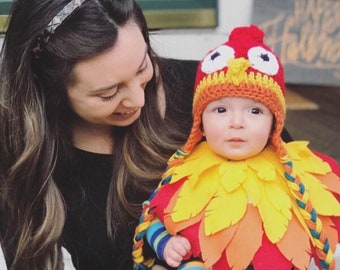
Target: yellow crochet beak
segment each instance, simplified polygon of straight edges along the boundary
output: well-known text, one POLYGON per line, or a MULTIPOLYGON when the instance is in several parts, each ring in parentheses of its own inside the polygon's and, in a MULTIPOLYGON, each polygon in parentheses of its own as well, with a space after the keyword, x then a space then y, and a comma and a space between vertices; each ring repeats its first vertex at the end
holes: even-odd
POLYGON ((238 86, 242 81, 246 81, 247 75, 246 71, 250 66, 251 68, 251 64, 247 59, 243 58, 238 58, 236 59, 230 59, 228 62, 228 69, 226 77, 227 77, 229 81, 238 86))

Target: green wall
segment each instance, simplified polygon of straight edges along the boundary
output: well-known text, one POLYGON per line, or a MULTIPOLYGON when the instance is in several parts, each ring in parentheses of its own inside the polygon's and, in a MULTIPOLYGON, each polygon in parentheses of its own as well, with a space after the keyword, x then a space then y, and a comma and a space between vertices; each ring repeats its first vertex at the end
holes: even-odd
MULTIPOLYGON (((150 28, 156 29, 173 28, 212 28, 216 26, 217 22, 217 0, 137 0, 143 10, 150 28)), ((6 23, 13 0, 0 0, 0 32, 5 32, 6 28, 6 23)))

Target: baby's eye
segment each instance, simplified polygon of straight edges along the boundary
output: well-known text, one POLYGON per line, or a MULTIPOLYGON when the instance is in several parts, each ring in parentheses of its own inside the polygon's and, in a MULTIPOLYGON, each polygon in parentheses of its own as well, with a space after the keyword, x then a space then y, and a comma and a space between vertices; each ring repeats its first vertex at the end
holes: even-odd
POLYGON ((215 109, 215 112, 220 113, 224 113, 228 110, 224 107, 219 107, 215 109))
POLYGON ((250 113, 255 114, 260 114, 261 113, 261 109, 257 108, 251 108, 250 111, 250 113))

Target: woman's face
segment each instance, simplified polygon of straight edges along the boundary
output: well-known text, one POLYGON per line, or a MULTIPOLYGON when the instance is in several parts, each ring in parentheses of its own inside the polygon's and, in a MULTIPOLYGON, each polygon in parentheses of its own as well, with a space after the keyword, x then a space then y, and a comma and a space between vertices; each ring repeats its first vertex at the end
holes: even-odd
POLYGON ((265 105, 252 99, 236 97, 224 97, 208 104, 202 115, 202 120, 204 135, 211 149, 218 154, 228 159, 235 160, 242 160, 252 157, 261 152, 267 143, 273 126, 273 114, 265 105))
POLYGON ((148 47, 143 38, 141 31, 135 23, 131 22, 119 29, 118 38, 116 44, 106 52, 92 58, 77 63, 74 67, 73 72, 76 79, 74 83, 68 89, 68 96, 70 105, 74 112, 84 121, 91 125, 100 126, 126 126, 131 124, 139 117, 145 101, 144 96, 144 90, 147 83, 153 77, 153 68, 147 51, 148 47))

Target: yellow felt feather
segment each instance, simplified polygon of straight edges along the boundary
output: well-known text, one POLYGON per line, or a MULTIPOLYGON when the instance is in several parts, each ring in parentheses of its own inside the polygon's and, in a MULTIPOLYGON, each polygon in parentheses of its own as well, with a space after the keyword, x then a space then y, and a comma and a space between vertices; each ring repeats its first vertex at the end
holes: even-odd
POLYGON ((280 178, 278 177, 284 178, 284 168, 283 168, 281 160, 277 158, 277 154, 273 146, 268 146, 268 151, 263 151, 260 156, 268 162, 271 163, 274 168, 278 178, 280 178))
POLYGON ((272 204, 276 211, 284 217, 290 220, 292 215, 291 212, 291 208, 292 202, 290 196, 278 185, 273 184, 275 183, 267 183, 265 186, 266 194, 268 198, 268 201, 272 204))
POLYGON ((218 183, 218 171, 208 169, 198 178, 194 181, 186 181, 178 194, 177 201, 174 207, 171 215, 174 222, 177 222, 189 219, 194 216, 201 212, 204 207, 208 204, 211 199, 215 194, 219 188, 218 183))
POLYGON ((247 175, 246 171, 248 166, 247 167, 247 163, 240 161, 241 162, 234 163, 230 162, 222 164, 224 165, 220 167, 220 174, 221 184, 223 188, 224 188, 226 192, 232 192, 236 189, 239 188, 241 184, 245 181, 247 175))
POLYGON ((286 231, 288 226, 289 218, 287 211, 289 211, 291 203, 290 203, 288 195, 280 191, 271 185, 269 187, 267 182, 267 186, 263 186, 264 191, 264 195, 261 201, 257 206, 263 223, 264 229, 269 240, 273 243, 275 243, 281 239, 286 231), (281 201, 283 205, 285 205, 286 209, 282 208, 282 211, 278 211, 272 202, 273 198, 272 197, 274 193, 276 197, 276 200, 281 201), (273 192, 273 194, 270 193, 273 192))
POLYGON ((273 242, 277 242, 280 238, 281 239, 286 230, 288 222, 291 218, 291 199, 286 191, 281 186, 276 183, 270 182, 262 182, 261 184, 261 179, 254 177, 248 177, 245 186, 249 197, 254 206, 257 206, 264 224, 265 229, 269 239, 273 242))
MULTIPOLYGON (((301 178, 309 195, 310 200, 317 213, 323 215, 333 215, 340 216, 340 205, 336 198, 335 198, 333 194, 328 191, 326 186, 317 179, 314 175, 307 173, 301 173, 299 174, 301 178)), ((338 187, 340 190, 340 181, 338 187)))
POLYGON ((246 191, 248 195, 248 202, 251 203, 256 206, 262 199, 264 190, 263 189, 261 184, 259 184, 260 179, 257 179, 257 176, 254 170, 249 170, 247 180, 244 182, 243 187, 246 191))
POLYGON ((308 148, 309 141, 292 141, 290 142, 285 144, 285 146, 288 152, 289 152, 289 156, 293 159, 299 159, 303 158, 304 159, 310 156, 311 155, 311 151, 308 148))
MULTIPOLYGON (((267 181, 273 181, 277 179, 277 175, 276 168, 278 168, 273 165, 273 161, 269 160, 262 156, 252 158, 247 162, 248 166, 254 170, 259 178, 262 180, 267 181)), ((272 157, 274 158, 274 160, 278 158, 272 157)))
POLYGON ((220 157, 215 155, 212 151, 206 151, 208 146, 203 144, 199 144, 195 149, 186 159, 184 164, 171 168, 167 171, 166 175, 172 175, 171 184, 183 178, 183 176, 191 176, 194 182, 201 174, 210 168, 224 161, 224 159, 220 157), (186 165, 190 163, 190 166, 186 165))
POLYGON ((331 170, 329 164, 323 161, 317 156, 307 147, 308 143, 309 142, 303 141, 295 141, 288 144, 286 144, 286 146, 287 150, 294 163, 296 168, 297 168, 301 171, 317 174, 325 174, 330 172, 331 170))
POLYGON ((213 234, 238 222, 243 216, 246 210, 248 202, 247 199, 247 195, 244 190, 238 189, 231 193, 227 193, 220 190, 211 200, 209 204, 206 208, 206 213, 204 222, 205 226, 205 233, 208 235, 213 234))

